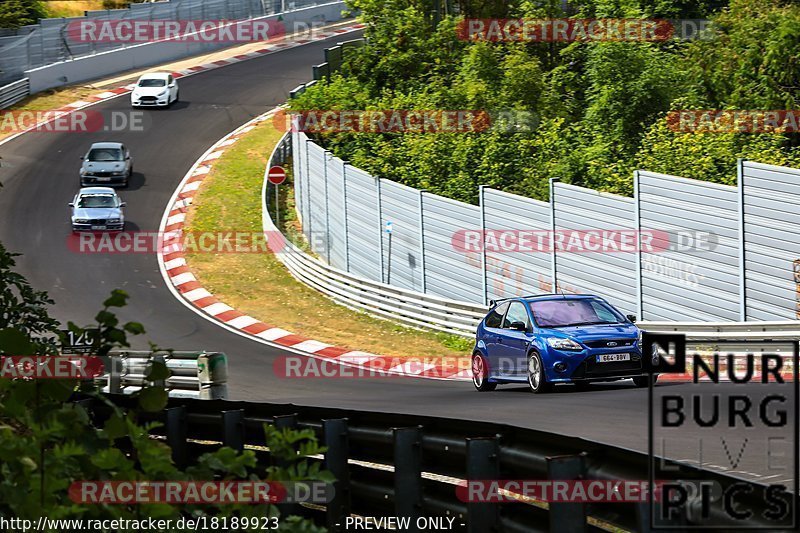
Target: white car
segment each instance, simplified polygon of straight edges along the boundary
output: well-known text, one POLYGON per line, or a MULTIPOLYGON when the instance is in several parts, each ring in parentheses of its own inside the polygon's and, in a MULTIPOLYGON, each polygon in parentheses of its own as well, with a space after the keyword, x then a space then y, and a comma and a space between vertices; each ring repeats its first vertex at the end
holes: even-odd
POLYGON ((121 200, 113 188, 106 187, 85 187, 80 190, 69 204, 71 211, 71 223, 73 232, 102 230, 111 231, 121 231, 124 227, 124 210, 126 203, 121 200))
POLYGON ((137 82, 131 94, 131 107, 166 107, 174 103, 179 101, 179 88, 176 80, 171 73, 156 72, 142 75, 137 82))

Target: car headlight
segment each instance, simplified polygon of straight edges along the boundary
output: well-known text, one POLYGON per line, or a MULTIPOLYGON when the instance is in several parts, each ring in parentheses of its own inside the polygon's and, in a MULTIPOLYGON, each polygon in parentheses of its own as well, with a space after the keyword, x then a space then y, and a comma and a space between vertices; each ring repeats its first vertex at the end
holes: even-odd
POLYGON ((641 350, 643 338, 643 331, 641 330, 639 330, 638 337, 638 341, 637 341, 640 348, 641 350))
POLYGON ((85 176, 94 176, 95 174, 94 172, 88 171, 84 171, 83 174, 85 176))
POLYGON ((110 218, 112 219, 108 219, 108 223, 112 224, 116 224, 121 222, 121 219, 119 218, 110 218))
POLYGON ((86 219, 73 219, 73 222, 76 223, 82 224, 84 223, 88 223, 88 220, 86 219))
POLYGON ((166 90, 165 90, 157 95, 159 96, 157 97, 162 97, 166 95, 167 95, 168 91, 166 90))
POLYGON ((553 348, 558 350, 575 351, 579 351, 584 349, 579 343, 567 338, 552 337, 547 339, 547 343, 553 348))

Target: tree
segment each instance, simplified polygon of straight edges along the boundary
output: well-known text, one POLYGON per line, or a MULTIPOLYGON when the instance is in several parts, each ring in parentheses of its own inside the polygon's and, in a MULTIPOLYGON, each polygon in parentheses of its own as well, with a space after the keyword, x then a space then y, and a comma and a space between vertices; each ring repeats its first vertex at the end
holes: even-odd
MULTIPOLYGON (((279 515, 278 508, 273 504, 179 505, 165 503, 118 505, 88 505, 77 503, 69 496, 71 482, 92 480, 135 481, 161 480, 333 481, 330 473, 320 470, 320 463, 309 461, 309 457, 323 452, 311 430, 278 430, 270 426, 264 426, 265 439, 275 464, 266 468, 256 463, 256 455, 251 449, 240 452, 224 447, 202 455, 185 469, 178 468, 171 459, 171 450, 164 442, 152 438, 149 432, 158 425, 140 423, 142 413, 163 410, 167 400, 166 391, 153 384, 169 376, 164 363, 152 363, 146 375, 148 383, 138 394, 138 407, 123 410, 107 398, 90 383, 67 380, 0 379, 0 516, 34 520, 44 515, 50 519, 79 518, 115 519, 169 518, 209 516, 266 517, 279 515), (106 405, 111 414, 97 425, 83 405, 69 401, 77 391, 106 405)), ((56 354, 58 339, 57 323, 46 314, 46 306, 51 302, 44 293, 34 290, 23 277, 13 271, 14 257, 0 246, 0 356, 56 354)), ((100 337, 96 354, 106 354, 113 348, 128 347, 128 335, 144 334, 144 327, 134 322, 120 324, 111 309, 125 306, 128 297, 123 291, 114 290, 96 317, 100 337)), ((325 531, 298 517, 282 517, 280 529, 296 531, 325 531)), ((258 520, 259 526, 240 529, 259 532, 264 525, 258 520)), ((82 329, 71 323, 68 328, 80 333, 82 329)))
POLYGON ((4 0, 0 5, 0 28, 16 28, 27 25, 36 24, 40 18, 46 18, 46 10, 41 2, 37 0, 4 0))

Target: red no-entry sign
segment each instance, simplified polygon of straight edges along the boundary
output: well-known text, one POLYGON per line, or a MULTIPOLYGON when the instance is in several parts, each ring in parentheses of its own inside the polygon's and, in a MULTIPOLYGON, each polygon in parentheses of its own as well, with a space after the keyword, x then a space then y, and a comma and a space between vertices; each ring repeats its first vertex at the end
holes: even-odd
POLYGON ((269 182, 275 185, 280 185, 285 181, 286 177, 286 172, 283 167, 279 166, 271 166, 268 172, 268 178, 269 182))

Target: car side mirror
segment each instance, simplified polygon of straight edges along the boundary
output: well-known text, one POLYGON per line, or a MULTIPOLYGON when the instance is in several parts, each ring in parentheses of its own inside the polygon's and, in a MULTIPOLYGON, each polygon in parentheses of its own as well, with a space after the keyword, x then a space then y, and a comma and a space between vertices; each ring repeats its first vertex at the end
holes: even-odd
POLYGON ((630 314, 626 315, 626 317, 630 322, 635 323, 637 319, 636 315, 632 314, 630 314))
POLYGON ((129 156, 128 154, 126 157, 126 160, 130 160, 131 158, 130 154, 129 156))
POLYGON ((524 322, 520 321, 515 321, 510 324, 510 328, 515 330, 524 331, 522 332, 527 331, 527 326, 524 322))
POLYGON ((127 203, 126 205, 126 202, 121 202, 120 205, 120 207, 126 207, 127 203))
POLYGON ((68 203, 69 208, 70 207, 74 207, 75 204, 73 202, 69 202, 71 203, 68 203))

